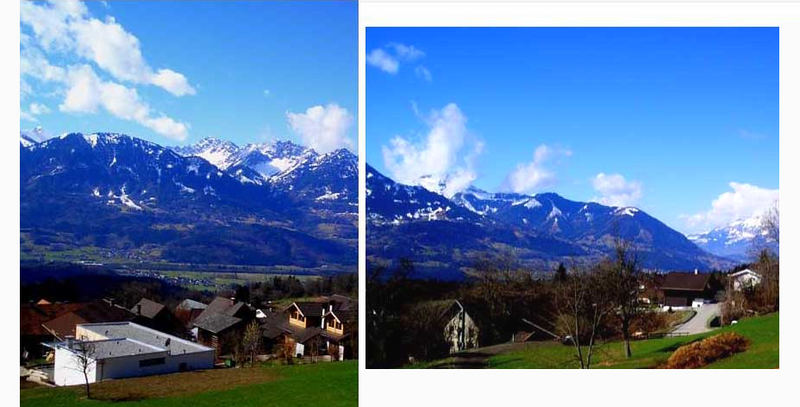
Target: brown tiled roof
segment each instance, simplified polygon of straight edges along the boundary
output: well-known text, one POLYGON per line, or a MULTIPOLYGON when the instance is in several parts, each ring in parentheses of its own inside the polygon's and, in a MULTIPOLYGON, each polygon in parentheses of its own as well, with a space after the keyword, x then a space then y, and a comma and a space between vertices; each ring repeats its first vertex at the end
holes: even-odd
POLYGON ((211 313, 221 313, 229 308, 234 305, 234 301, 230 299, 222 297, 217 297, 207 306, 205 311, 211 313))
POLYGON ((205 330, 215 333, 219 333, 236 325, 244 319, 243 311, 248 311, 247 305, 242 302, 236 302, 230 299, 217 296, 193 322, 193 325, 205 330))
POLYGON ((114 322, 128 321, 136 317, 131 312, 123 308, 112 305, 102 301, 97 301, 84 304, 79 308, 61 315, 42 324, 50 334, 54 335, 61 339, 66 337, 75 335, 75 328, 76 324, 89 323, 114 322))
POLYGON ((300 343, 304 343, 318 335, 319 335, 324 331, 319 327, 311 327, 309 328, 300 328, 295 331, 292 335, 295 340, 300 343))
POLYGON ((306 302, 296 302, 292 305, 296 306, 305 317, 318 316, 323 316, 323 310, 327 308, 327 302, 306 302))
POLYGON ((203 313, 193 322, 194 326, 207 331, 217 334, 235 326, 242 322, 242 319, 224 314, 225 313, 217 313, 207 314, 203 313))
POLYGON ((152 319, 156 317, 159 313, 165 309, 165 306, 161 304, 143 297, 139 302, 132 307, 130 311, 135 314, 143 316, 152 319))
POLYGON ((458 304, 457 300, 453 299, 441 300, 429 301, 418 304, 413 307, 419 311, 429 312, 441 319, 448 319, 452 317, 452 311, 458 304))
POLYGON ((332 311, 327 313, 326 315, 332 315, 336 317, 340 322, 345 323, 352 323, 357 321, 358 316, 358 312, 357 308, 349 308, 345 310, 341 309, 332 311))
POLYGON ((21 335, 43 336, 49 335, 49 332, 41 325, 44 323, 68 312, 70 312, 85 306, 85 303, 57 303, 55 304, 25 304, 21 305, 20 314, 20 331, 21 335))
POLYGON ((670 273, 665 276, 660 288, 663 290, 674 290, 697 291, 703 291, 706 287, 710 278, 710 274, 704 274, 682 273, 674 272, 676 273, 670 273))

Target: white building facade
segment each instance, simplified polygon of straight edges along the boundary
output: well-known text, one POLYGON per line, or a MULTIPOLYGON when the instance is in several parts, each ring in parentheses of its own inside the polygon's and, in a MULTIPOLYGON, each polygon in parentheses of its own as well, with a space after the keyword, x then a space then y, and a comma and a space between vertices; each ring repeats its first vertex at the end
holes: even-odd
POLYGON ((728 275, 730 279, 731 278, 733 282, 733 286, 734 290, 739 291, 745 288, 753 287, 761 283, 761 275, 749 269, 745 269, 728 275))
POLYGON ((54 383, 59 386, 83 385, 88 377, 89 384, 107 379, 113 379, 161 374, 192 370, 213 368, 215 356, 214 349, 204 346, 130 322, 114 322, 110 323, 84 324, 76 326, 76 338, 55 345, 54 383), (86 379, 84 375, 84 365, 86 369, 86 379), (86 362, 82 362, 85 354, 86 362))

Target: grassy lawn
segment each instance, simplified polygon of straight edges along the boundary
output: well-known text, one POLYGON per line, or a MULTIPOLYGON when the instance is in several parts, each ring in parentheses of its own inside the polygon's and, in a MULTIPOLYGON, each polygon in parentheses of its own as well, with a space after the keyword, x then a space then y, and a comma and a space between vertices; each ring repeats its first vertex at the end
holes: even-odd
MULTIPOLYGON (((721 332, 734 331, 748 338, 751 342, 746 351, 711 364, 706 368, 777 368, 779 364, 779 337, 778 312, 764 316, 746 319, 735 325, 697 335, 646 340, 632 342, 633 357, 629 360, 624 357, 622 342, 609 342, 595 347, 595 354, 592 368, 654 368, 665 362, 678 347, 721 332)), ((552 342, 528 344, 525 348, 494 356, 489 359, 489 368, 577 368, 577 363, 574 358, 572 347, 552 342)))
POLYGON ((358 382, 357 361, 306 365, 261 367, 233 369, 223 369, 108 381, 93 385, 93 400, 86 400, 81 386, 54 388, 24 388, 20 390, 21 406, 74 406, 78 405, 95 406, 180 406, 189 405, 194 407, 209 406, 299 406, 316 405, 335 406, 357 406, 358 382))

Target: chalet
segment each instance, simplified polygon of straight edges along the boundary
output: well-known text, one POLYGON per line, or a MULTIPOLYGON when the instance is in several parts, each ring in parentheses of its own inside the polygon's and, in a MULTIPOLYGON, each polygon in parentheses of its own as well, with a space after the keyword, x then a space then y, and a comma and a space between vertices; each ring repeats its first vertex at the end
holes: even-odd
POLYGON ((713 299, 714 295, 714 291, 712 287, 710 274, 699 273, 696 271, 693 273, 687 273, 675 272, 669 273, 664 276, 659 289, 665 307, 685 307, 698 306, 704 302, 713 299))
POLYGON ((218 355, 223 355, 232 351, 236 339, 240 336, 247 325, 254 317, 253 312, 247 304, 222 297, 216 297, 194 321, 193 325, 196 329, 196 338, 198 342, 216 349, 218 355))
POLYGON ((353 335, 357 336, 357 331, 358 317, 357 306, 346 309, 330 309, 323 317, 323 323, 324 329, 321 335, 324 339, 328 352, 334 359, 343 360, 346 358, 352 358, 352 346, 346 346, 347 342, 353 335))
POLYGON ((749 288, 753 287, 761 283, 762 276, 759 274, 749 269, 746 269, 729 274, 728 273, 728 278, 732 285, 734 290, 738 291, 749 288))
POLYGON ((420 306, 432 315, 437 324, 441 325, 443 330, 444 340, 448 343, 450 353, 455 353, 468 349, 478 347, 478 340, 479 330, 473 320, 468 314, 462 304, 457 300, 444 300, 440 301, 431 301, 420 304, 420 306))
POLYGON ((59 386, 83 384, 85 380, 81 359, 86 358, 87 375, 90 383, 98 382, 104 380, 213 368, 214 358, 214 349, 191 342, 132 322, 111 322, 94 324, 81 324, 76 327, 76 339, 71 338, 52 345, 55 350, 54 383, 59 386))
POLYGON ((294 355, 298 357, 309 356, 329 356, 333 359, 342 360, 346 358, 351 358, 354 354, 355 338, 357 327, 357 301, 341 295, 328 296, 312 301, 294 302, 281 312, 265 312, 262 324, 262 334, 265 344, 270 345, 274 348, 278 346, 294 346, 294 355))

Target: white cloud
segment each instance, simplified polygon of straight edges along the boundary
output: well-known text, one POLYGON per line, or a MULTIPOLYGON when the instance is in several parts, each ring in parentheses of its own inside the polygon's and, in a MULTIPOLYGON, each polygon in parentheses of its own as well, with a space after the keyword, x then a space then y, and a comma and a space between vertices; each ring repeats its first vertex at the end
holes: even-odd
POLYGON ((466 125, 467 119, 456 104, 451 103, 438 110, 433 111, 426 120, 429 128, 423 139, 415 143, 399 136, 392 138, 387 145, 382 146, 384 164, 394 179, 401 183, 421 186, 449 197, 469 186, 477 178, 473 168, 475 160, 482 150, 483 144, 469 139, 466 125))
MULTIPOLYGON (((44 83, 55 83, 57 87, 53 94, 65 96, 59 107, 59 111, 73 113, 97 113, 101 109, 120 119, 134 121, 163 136, 177 140, 184 140, 188 134, 189 125, 152 110, 148 104, 141 99, 136 89, 113 81, 100 78, 92 67, 85 62, 91 62, 117 80, 135 84, 148 84, 157 86, 176 96, 194 94, 195 90, 188 82, 184 75, 169 69, 154 70, 143 58, 139 40, 111 17, 103 21, 91 17, 83 2, 69 0, 58 0, 42 4, 26 1, 21 3, 21 21, 23 26, 29 27, 32 33, 21 32, 21 81, 26 84, 25 94, 32 95, 32 86, 23 80, 26 76, 44 83), (51 56, 69 61, 85 61, 73 65, 65 66, 53 65, 48 58, 51 56)), ((21 112, 21 119, 29 120, 50 110, 46 106, 32 104, 27 112, 21 112)))
POLYGON ((25 111, 26 110, 21 110, 20 113, 20 118, 23 120, 31 122, 38 122, 38 118, 37 118, 29 112, 25 111))
MULTIPOLYGON (((408 45, 400 43, 388 43, 385 47, 373 49, 367 56, 367 63, 388 73, 394 75, 399 71, 401 62, 412 62, 424 57, 425 53, 412 45, 408 45)), ((425 66, 419 65, 414 69, 415 75, 429 82, 433 79, 429 70, 425 66)))
POLYGON ((535 149, 532 162, 518 164, 512 172, 508 174, 504 182, 504 188, 517 193, 533 193, 554 185, 556 181, 556 175, 552 170, 547 168, 548 163, 558 158, 571 156, 572 152, 566 149, 558 149, 542 144, 535 149))
POLYGON ((26 121, 33 122, 38 122, 38 116, 44 114, 50 113, 51 110, 45 105, 36 102, 32 102, 28 107, 28 110, 20 109, 20 115, 21 119, 26 121))
POLYGON ((431 72, 424 66, 420 65, 415 68, 415 74, 419 77, 423 79, 428 82, 432 82, 432 76, 431 72))
POLYGON ((29 110, 32 114, 36 115, 40 115, 49 113, 50 109, 45 105, 38 103, 34 102, 29 105, 29 110))
POLYGON ((303 143, 318 152, 325 153, 341 148, 352 148, 352 142, 347 133, 353 122, 353 116, 345 109, 336 104, 329 104, 325 106, 319 105, 308 108, 304 113, 297 113, 287 112, 287 117, 290 127, 300 138, 303 143))
POLYGON ((192 95, 196 94, 196 90, 190 85, 184 75, 169 69, 160 69, 150 77, 151 83, 164 89, 176 96, 192 95))
POLYGON ((730 182, 729 186, 732 191, 724 192, 712 201, 710 210, 692 215, 682 216, 688 227, 696 230, 713 228, 726 225, 734 221, 762 215, 779 200, 779 190, 762 188, 754 185, 744 183, 730 182))
POLYGON ((413 61, 420 58, 424 57, 425 53, 412 45, 407 45, 400 43, 391 43, 387 45, 387 47, 394 50, 395 55, 399 58, 406 61, 413 61))
POLYGON ((23 24, 30 26, 43 49, 48 50, 66 51, 74 47, 74 39, 70 34, 70 25, 76 21, 84 19, 89 12, 82 2, 75 0, 60 0, 49 2, 49 7, 32 1, 24 1, 20 3, 20 17, 23 24))
POLYGON ((37 48, 29 46, 27 47, 23 46, 20 57, 20 70, 22 75, 26 75, 44 82, 63 82, 66 78, 66 70, 62 67, 52 65, 41 51, 37 48))
POLYGON ((636 181, 627 181, 621 174, 612 174, 598 173, 592 180, 593 189, 601 195, 598 197, 594 197, 592 200, 605 205, 614 206, 633 206, 642 198, 642 186, 640 182, 636 181))
POLYGON ((399 67, 399 62, 385 51, 382 49, 378 48, 371 51, 367 56, 367 63, 382 70, 383 71, 392 74, 397 74, 399 67))
POLYGON ((70 67, 67 80, 68 89, 64 101, 59 107, 62 112, 79 113, 95 113, 101 108, 116 117, 126 120, 134 121, 166 137, 180 141, 185 140, 188 134, 188 125, 177 121, 162 114, 155 113, 146 103, 141 100, 136 90, 117 83, 100 79, 89 65, 70 67))
MULTIPOLYGON (((30 27, 38 44, 43 50, 70 54, 92 62, 118 80, 138 84, 151 84, 162 88, 175 96, 191 95, 196 93, 184 75, 169 69, 154 70, 145 60, 142 54, 139 40, 111 17, 107 17, 104 21, 91 17, 84 4, 76 1, 58 0, 45 5, 26 1, 21 4, 21 22, 30 27)), ((23 48, 34 46, 28 41, 23 41, 23 48)))

